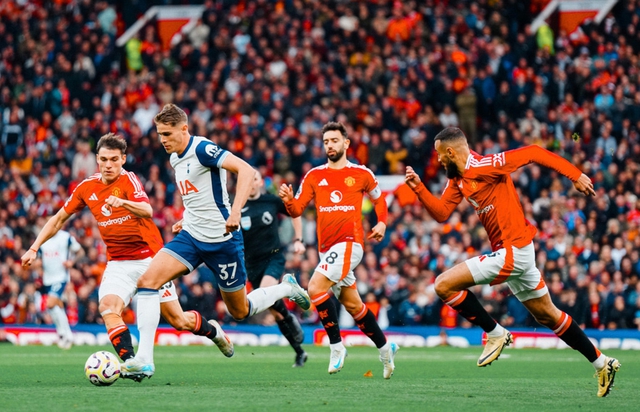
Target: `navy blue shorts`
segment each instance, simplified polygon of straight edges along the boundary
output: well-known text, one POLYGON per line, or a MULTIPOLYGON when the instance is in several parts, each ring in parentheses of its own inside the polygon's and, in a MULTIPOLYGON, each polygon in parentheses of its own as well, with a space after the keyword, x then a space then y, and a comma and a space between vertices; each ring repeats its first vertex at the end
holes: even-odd
POLYGON ((60 283, 55 283, 49 286, 45 285, 43 286, 44 290, 44 294, 61 299, 62 295, 66 287, 67 282, 62 282, 60 283))
POLYGON ((220 289, 226 292, 234 292, 244 288, 247 280, 244 258, 244 246, 241 232, 237 231, 226 241, 215 243, 200 242, 191 236, 186 230, 182 230, 175 238, 165 245, 162 251, 177 259, 191 271, 203 263, 212 271, 220 289))
POLYGON ((286 261, 283 252, 280 250, 259 259, 248 260, 246 266, 248 277, 254 288, 258 288, 264 276, 269 276, 274 278, 279 281, 282 275, 283 275, 286 261))

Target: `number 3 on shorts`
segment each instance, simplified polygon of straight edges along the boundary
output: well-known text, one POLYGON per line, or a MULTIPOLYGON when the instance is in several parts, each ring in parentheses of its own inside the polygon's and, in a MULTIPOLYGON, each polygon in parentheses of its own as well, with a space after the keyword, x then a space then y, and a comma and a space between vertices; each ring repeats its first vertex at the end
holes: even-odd
POLYGON ((233 263, 223 264, 218 264, 220 272, 219 276, 221 280, 225 280, 229 279, 229 275, 228 270, 230 268, 231 272, 230 278, 231 280, 235 278, 237 267, 237 262, 231 262, 233 263))

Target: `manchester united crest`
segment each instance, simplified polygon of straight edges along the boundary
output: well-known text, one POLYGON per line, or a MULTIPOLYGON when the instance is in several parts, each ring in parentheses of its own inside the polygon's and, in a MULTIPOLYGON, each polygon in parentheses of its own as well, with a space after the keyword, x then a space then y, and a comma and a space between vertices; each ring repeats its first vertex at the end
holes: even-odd
POLYGON ((471 180, 470 185, 473 191, 476 191, 478 187, 478 185, 477 181, 473 180, 471 180))
POLYGON ((122 193, 121 189, 117 187, 112 190, 112 195, 116 197, 120 197, 122 193))
POLYGON ((353 177, 350 176, 346 178, 345 181, 344 181, 347 186, 350 187, 354 185, 356 181, 353 177))

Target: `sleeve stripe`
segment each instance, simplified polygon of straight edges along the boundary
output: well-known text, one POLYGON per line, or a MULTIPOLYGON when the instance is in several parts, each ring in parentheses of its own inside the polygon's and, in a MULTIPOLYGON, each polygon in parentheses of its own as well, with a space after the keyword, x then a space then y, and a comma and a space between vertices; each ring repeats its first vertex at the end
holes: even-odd
POLYGON ((125 172, 125 173, 134 187, 134 193, 138 198, 138 195, 144 195, 144 197, 147 197, 146 193, 143 188, 137 176, 132 172, 125 172))

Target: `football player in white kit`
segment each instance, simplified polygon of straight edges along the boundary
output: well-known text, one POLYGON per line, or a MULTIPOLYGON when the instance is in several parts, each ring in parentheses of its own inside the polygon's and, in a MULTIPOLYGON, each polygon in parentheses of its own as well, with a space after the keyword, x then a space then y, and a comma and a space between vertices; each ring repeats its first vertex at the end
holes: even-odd
MULTIPOLYGON (((177 236, 160 250, 138 282, 137 322, 140 333, 140 343, 137 355, 122 364, 122 372, 126 375, 141 377, 151 377, 155 370, 153 359, 154 339, 159 317, 159 298, 158 289, 166 282, 189 273, 203 263, 215 274, 222 297, 231 315, 236 319, 241 320, 267 309, 280 299, 288 297, 306 310, 311 303, 308 295, 297 283, 292 275, 286 274, 279 285, 256 289, 247 296, 245 286, 247 279, 244 261, 244 245, 240 229, 241 211, 251 191, 255 171, 248 163, 203 137, 190 135, 188 128, 188 119, 186 113, 175 105, 168 103, 154 119, 159 137, 167 153, 171 154, 171 164, 175 171, 176 182, 185 208, 182 220, 174 225, 173 230, 177 236), (227 192, 227 171, 237 174, 236 196, 231 206, 227 192)), ((233 345, 229 340, 226 352, 221 348, 227 356, 233 356, 233 345)))
POLYGON ((62 296, 70 278, 69 273, 69 268, 73 265, 73 261, 76 260, 84 255, 82 247, 70 233, 60 229, 47 243, 43 244, 38 253, 42 263, 43 276, 42 280, 47 296, 47 308, 55 326, 59 337, 58 346, 63 349, 70 349, 73 342, 73 336, 64 307, 62 296))

